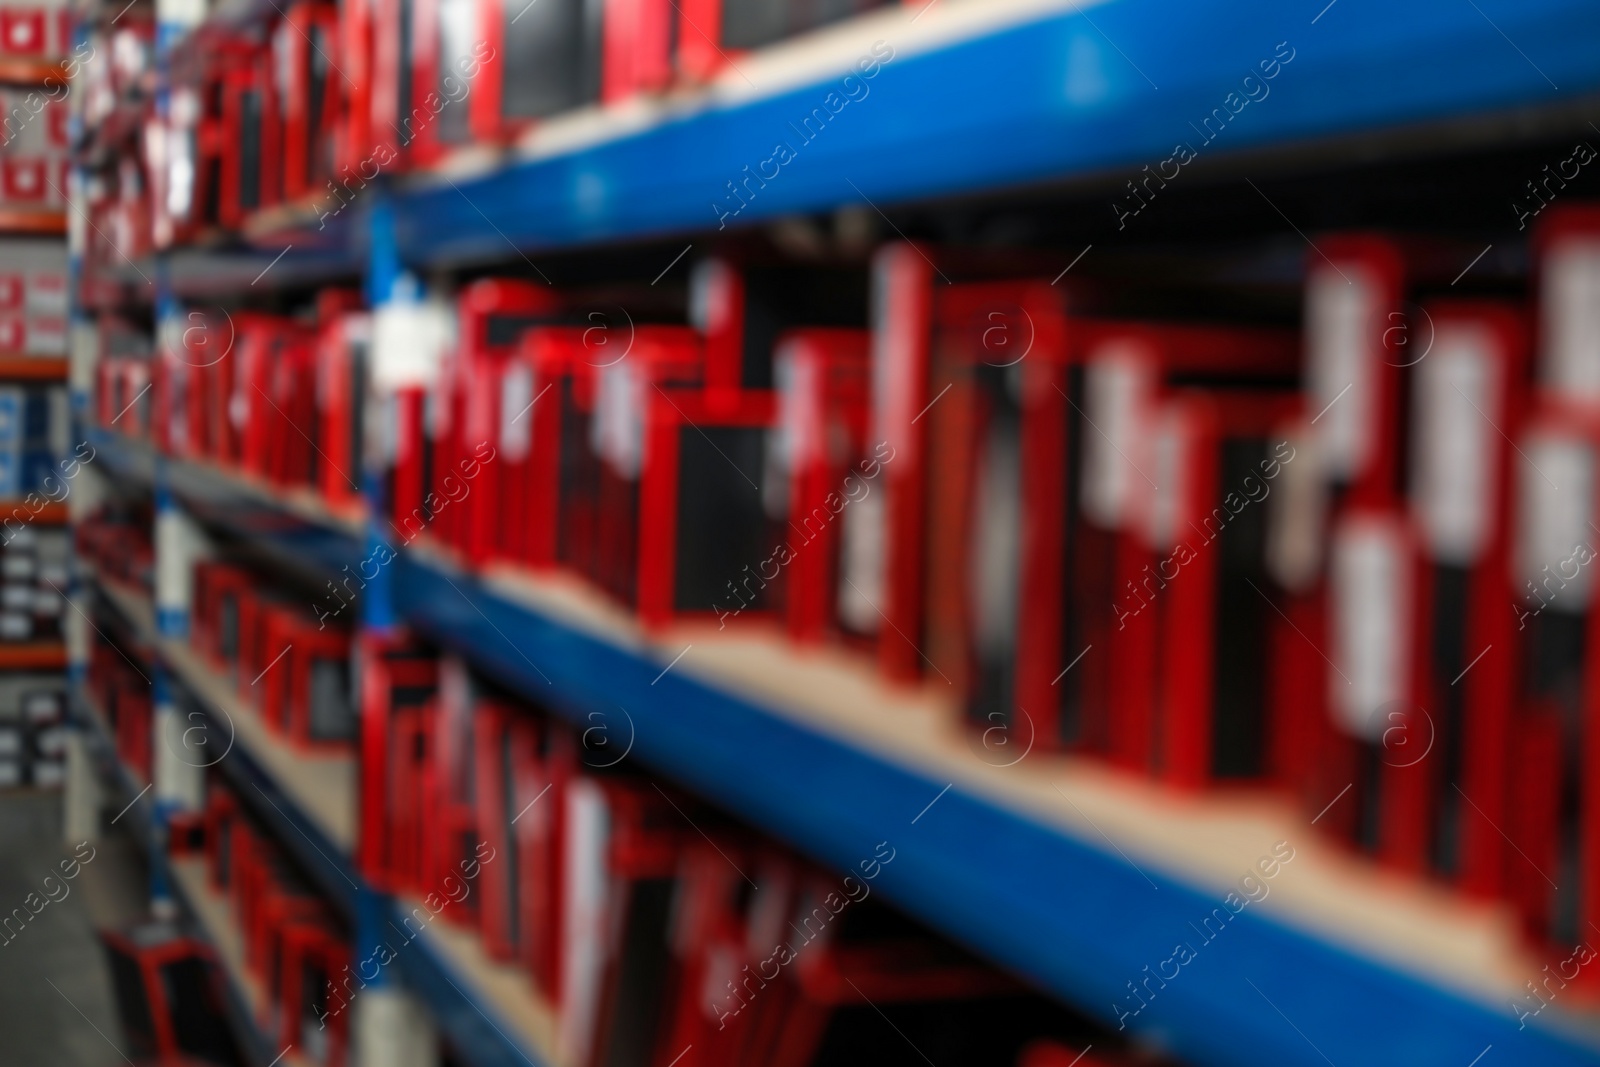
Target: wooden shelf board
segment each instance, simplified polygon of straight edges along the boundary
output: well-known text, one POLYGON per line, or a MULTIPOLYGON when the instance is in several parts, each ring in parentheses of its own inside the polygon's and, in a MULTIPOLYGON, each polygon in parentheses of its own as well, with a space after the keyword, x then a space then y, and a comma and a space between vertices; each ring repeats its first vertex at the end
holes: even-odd
POLYGON ((356 833, 357 765, 353 756, 300 751, 269 728, 248 701, 241 698, 231 681, 215 670, 185 642, 158 637, 152 602, 143 593, 101 575, 98 584, 138 629, 141 639, 159 648, 163 660, 193 693, 232 721, 238 744, 248 752, 319 827, 346 855, 353 853, 356 833))
POLYGON ((158 644, 163 658, 190 689, 219 711, 223 711, 233 723, 239 744, 251 753, 288 794, 346 855, 353 854, 356 835, 357 766, 354 756, 301 751, 271 730, 249 703, 241 698, 230 680, 214 670, 184 642, 162 638, 158 644))
MULTIPOLYGON (((186 857, 171 857, 168 862, 172 878, 178 882, 194 916, 228 978, 241 992, 254 1024, 258 1026, 267 1013, 267 991, 260 978, 246 967, 243 935, 236 922, 231 901, 211 887, 205 859, 186 857)), ((279 1062, 287 1067, 306 1067, 308 1062, 290 1047, 279 1062)))
MULTIPOLYGON (((453 923, 445 910, 414 934, 446 961, 454 975, 465 983, 464 994, 475 1002, 480 1000, 513 1029, 518 1040, 541 1055, 547 1064, 558 1065, 568 1062, 555 1053, 559 1019, 552 1005, 541 995, 524 966, 494 960, 485 952, 480 934, 453 923)), ((406 914, 430 915, 420 900, 407 897, 396 902, 407 910, 406 914)))
POLYGON ((1287 798, 1265 787, 1204 795, 1181 793, 1094 760, 1038 750, 1013 766, 995 766, 976 755, 958 709, 944 685, 935 682, 917 689, 886 685, 864 658, 839 649, 796 650, 777 626, 689 624, 647 635, 622 608, 571 575, 539 575, 501 564, 490 568, 484 584, 500 595, 668 665, 688 644, 694 647, 671 669, 694 675, 711 686, 742 695, 773 712, 873 753, 877 758, 940 778, 1085 839, 1101 840, 1102 831, 1138 863, 1222 896, 1277 841, 1289 841, 1297 855, 1274 882, 1264 910, 1284 921, 1473 998, 1503 1003, 1538 969, 1508 908, 1469 899, 1444 887, 1391 873, 1345 851, 1311 830, 1287 798))

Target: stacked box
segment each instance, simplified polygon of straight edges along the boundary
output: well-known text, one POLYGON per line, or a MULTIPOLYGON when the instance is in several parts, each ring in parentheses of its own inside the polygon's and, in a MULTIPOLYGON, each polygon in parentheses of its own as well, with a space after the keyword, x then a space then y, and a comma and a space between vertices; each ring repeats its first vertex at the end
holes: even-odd
POLYGON ((59 639, 64 608, 69 538, 66 530, 25 525, 10 530, 8 539, 0 547, 0 641, 28 642, 59 639))
POLYGON ((52 788, 61 786, 65 776, 66 744, 68 728, 65 723, 65 696, 63 690, 53 689, 30 689, 21 698, 20 709, 27 742, 23 749, 28 767, 28 780, 35 786, 52 788))
MULTIPOLYGON (((4 118, 0 120, 0 204, 12 208, 47 210, 64 210, 66 206, 67 175, 70 167, 68 125, 69 109, 64 99, 54 99, 46 90, 19 88, 0 89, 0 107, 4 107, 4 118)), ((63 97, 61 90, 57 89, 54 96, 63 97)))
POLYGON ((23 674, 0 677, 0 788, 19 787, 30 783, 45 787, 59 786, 65 774, 65 682, 58 676, 23 674))
MULTIPOLYGON (((66 275, 66 248, 61 242, 8 240, 0 244, 0 352, 15 355, 62 357, 67 354, 66 275)), ((5 149, 0 148, 0 161, 7 158, 5 149)), ((6 198, 0 194, 0 207, 6 206, 6 198)))

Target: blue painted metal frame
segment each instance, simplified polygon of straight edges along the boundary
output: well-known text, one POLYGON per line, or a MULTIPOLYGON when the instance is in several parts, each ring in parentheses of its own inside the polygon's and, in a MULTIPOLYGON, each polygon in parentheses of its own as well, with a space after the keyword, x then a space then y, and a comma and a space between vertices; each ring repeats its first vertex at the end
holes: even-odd
MULTIPOLYGON (((181 673, 170 668, 158 646, 151 645, 155 671, 163 677, 185 722, 190 711, 200 713, 208 737, 231 739, 225 755, 212 766, 228 780, 238 794, 317 883, 323 892, 348 915, 353 915, 359 882, 351 860, 299 807, 297 803, 279 787, 270 772, 257 761, 245 746, 234 743, 234 730, 228 717, 187 684, 181 673)), ((137 620, 123 618, 129 632, 138 637, 137 620)), ((101 594, 100 601, 116 611, 116 600, 101 594)))
POLYGON ((118 476, 154 487, 158 462, 164 467, 165 487, 182 502, 186 510, 205 525, 228 531, 268 551, 287 564, 323 577, 339 575, 343 567, 354 571, 365 555, 362 540, 341 528, 300 517, 243 486, 230 484, 225 476, 173 459, 157 455, 148 445, 86 423, 79 430, 96 450, 96 462, 103 462, 118 476))
POLYGON ((1490 1044, 1541 1065, 1600 1064, 1600 1045, 1532 1023, 1522 1031, 1508 1006, 1476 1003, 1281 924, 1249 906, 1208 943, 1195 930, 1222 902, 1147 864, 1159 892, 1134 867, 1091 842, 953 788, 912 824, 945 785, 672 671, 655 681, 664 665, 562 625, 486 590, 471 577, 405 554, 396 564, 396 607, 414 626, 530 698, 587 726, 594 711, 613 724, 631 723, 639 760, 840 870, 854 870, 885 839, 897 854, 873 885, 905 910, 1111 1024, 1137 1003, 1129 990, 1185 941, 1198 953, 1127 1025, 1193 1064, 1232 1067, 1246 1053, 1252 1061, 1302 1065, 1392 1063, 1424 1067, 1463 1067, 1490 1044))
MULTIPOLYGON (((386 918, 399 924, 402 917, 395 900, 366 884, 345 854, 309 819, 244 747, 237 745, 215 766, 328 896, 352 921, 357 930, 356 945, 370 945, 387 933, 386 918)), ((472 1067, 543 1067, 543 1061, 507 1037, 505 1028, 476 1006, 451 974, 450 966, 419 940, 400 953, 400 971, 429 1005, 456 1052, 472 1067)), ((358 549, 360 543, 341 531, 313 525, 245 495, 218 497, 210 480, 184 488, 181 463, 169 461, 168 475, 176 474, 172 488, 198 516, 283 553, 302 543, 325 546, 316 559, 329 562, 358 549), (248 518, 241 518, 240 501, 249 507, 248 518)), ((144 484, 153 483, 154 455, 121 436, 87 426, 90 439, 112 472, 144 484)), ((232 736, 226 718, 190 687, 178 672, 167 672, 183 701, 201 714, 212 737, 232 736)), ((103 596, 102 601, 115 607, 115 601, 103 596)), ((135 633, 134 620, 124 620, 135 633)))
MULTIPOLYGON (((245 747, 235 745, 215 765, 251 809, 316 882, 321 891, 341 909, 357 929, 358 959, 366 958, 379 940, 389 940, 390 924, 404 930, 404 914, 393 897, 377 891, 361 878, 351 861, 279 787, 245 747)), ((474 1003, 451 972, 451 967, 420 938, 407 943, 396 955, 409 986, 426 1001, 457 1054, 473 1067, 545 1067, 544 1061, 506 1036, 506 1028, 474 1003)), ((97 760, 131 799, 139 790, 117 757, 114 742, 105 734, 77 691, 72 692, 72 718, 90 733, 97 760)), ((230 736, 227 719, 185 683, 180 673, 167 671, 169 683, 181 694, 178 699, 203 715, 205 729, 215 737, 230 736)), ((159 815, 152 800, 135 803, 128 816, 140 840, 147 843, 154 866, 164 866, 164 843, 157 844, 153 819, 159 815)), ((255 1054, 266 1047, 252 1052, 252 1063, 266 1063, 275 1052, 262 1057, 255 1054)), ((181 885, 167 875, 164 882, 181 895, 181 885)), ((115 608, 110 597, 101 600, 115 608)))
MULTIPOLYGON (((1511 1006, 1477 1003, 1245 909, 1210 944, 1194 931, 1222 902, 1147 863, 1158 892, 1134 868, 1090 842, 953 788, 912 825, 944 784, 671 671, 656 680, 664 665, 560 624, 491 592, 471 576, 403 551, 392 565, 394 607, 398 616, 510 687, 589 728, 597 711, 610 730, 627 723, 640 761, 840 870, 853 870, 885 839, 898 853, 873 886, 911 914, 1113 1025, 1136 1003, 1132 991, 1183 941, 1195 946, 1198 955, 1126 1025, 1196 1064, 1235 1064, 1243 1047, 1288 1064, 1391 1062, 1427 1067, 1461 1067, 1489 1045, 1516 1050, 1521 1061, 1553 1065, 1600 1064, 1600 1042, 1562 1028, 1554 1008, 1522 1030, 1511 1006)), ((243 749, 219 767, 346 912, 359 909, 359 880, 350 864, 277 787, 243 749)), ((467 998, 446 964, 419 942, 402 953, 401 971, 435 1011, 445 1032, 474 1065, 536 1063, 467 998)), ((219 730, 214 709, 195 701, 219 730)))
MULTIPOLYGON (((1437 121, 1498 110, 1565 103, 1600 90, 1600 8, 1583 0, 1416 0, 1400 5, 1375 0, 1342 0, 1317 17, 1326 0, 1282 4, 1273 0, 1113 0, 916 55, 898 55, 873 78, 847 90, 856 96, 807 144, 794 127, 833 91, 846 96, 838 76, 775 97, 711 107, 613 141, 406 194, 396 204, 401 256, 411 264, 511 257, 507 242, 533 250, 719 228, 719 213, 739 207, 725 183, 742 181, 787 141, 796 156, 785 165, 773 164, 731 225, 861 202, 863 195, 879 205, 1103 173, 1135 180, 1186 141, 1203 156, 1437 121), (1209 146, 1196 128, 1272 56, 1281 41, 1294 56, 1209 146)), ((863 56, 874 43, 863 34, 863 56)))
MULTIPOLYGON (((355 914, 360 884, 352 861, 278 785, 271 773, 261 765, 243 745, 234 744, 231 751, 214 766, 227 779, 242 799, 269 828, 275 838, 317 883, 321 892, 349 917, 355 914)), ((229 719, 184 683, 181 674, 169 672, 182 699, 203 715, 208 736, 231 737, 229 719)))
MULTIPOLYGON (((451 976, 451 967, 426 942, 425 936, 418 936, 396 952, 396 960, 409 988, 424 999, 434 1015, 434 1020, 454 1051, 476 1067, 546 1067, 545 1061, 514 1042, 500 1023, 493 1020, 494 1008, 487 1012, 467 995, 451 976)), ((406 913, 391 897, 389 920, 403 930, 406 913)))

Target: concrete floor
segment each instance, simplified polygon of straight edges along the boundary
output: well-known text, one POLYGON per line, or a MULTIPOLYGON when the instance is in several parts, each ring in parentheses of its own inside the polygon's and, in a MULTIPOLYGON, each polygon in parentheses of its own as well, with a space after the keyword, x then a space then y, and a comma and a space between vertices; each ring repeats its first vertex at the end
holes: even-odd
MULTIPOLYGON (((137 917, 145 892, 137 848, 129 838, 119 835, 94 842, 95 856, 70 883, 65 898, 48 904, 10 941, 0 945, 0 1067, 110 1067, 128 1063, 104 956, 93 930, 98 925, 116 925, 137 917)), ((74 849, 61 841, 61 793, 51 791, 9 790, 0 793, 0 916, 22 907, 30 892, 45 898, 42 883, 74 849)), ((55 880, 50 890, 61 896, 55 880)))

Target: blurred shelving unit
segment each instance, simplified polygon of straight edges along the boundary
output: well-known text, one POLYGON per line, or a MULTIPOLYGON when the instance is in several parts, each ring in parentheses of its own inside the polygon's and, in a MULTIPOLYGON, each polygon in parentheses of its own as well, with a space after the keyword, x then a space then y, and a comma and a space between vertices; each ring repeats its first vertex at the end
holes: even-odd
MULTIPOLYGON (((887 8, 742 59, 705 90, 607 111, 595 109, 546 121, 504 156, 467 149, 438 173, 408 179, 392 201, 400 258, 417 268, 515 259, 516 254, 743 226, 791 214, 965 196, 1090 179, 1164 160, 1258 63, 1284 46, 1291 55, 1260 102, 1210 145, 1201 133, 1198 151, 1332 157, 1372 141, 1406 145, 1411 153, 1494 136, 1579 104, 1600 90, 1600 11, 1573 0, 1475 6, 1428 0, 1398 10, 1366 0, 1345 0, 1326 13, 1269 3, 1172 5, 1159 0, 1131 0, 1081 5, 1060 0, 1013 0, 976 4, 936 0, 918 9, 887 8), (877 41, 894 50, 862 97, 749 197, 708 198, 771 154, 773 138, 795 137, 790 124, 808 115, 877 41)), ((297 235, 292 214, 261 217, 252 240, 325 249, 337 238, 354 254, 364 246, 365 214, 360 203, 297 235)))
MULTIPOLYGON (((1373 871, 1320 842, 1273 797, 1178 798, 1076 759, 1049 757, 998 768, 972 752, 936 689, 893 690, 847 659, 793 653, 770 635, 728 637, 695 627, 651 635, 577 585, 499 567, 477 575, 425 541, 401 551, 391 579, 397 616, 495 679, 580 723, 623 709, 631 750, 646 765, 826 862, 849 868, 887 832, 900 857, 881 882, 883 894, 917 918, 1113 1026, 1116 1002, 1279 840, 1296 850, 1268 899, 1243 911, 1190 975, 1162 988, 1164 1028, 1150 1038, 1192 1064, 1269 1063, 1472 1065, 1488 1051, 1538 1065, 1600 1064, 1600 1025, 1557 1004, 1524 1027, 1508 1006, 1539 973, 1503 912, 1373 871)), ((288 288, 362 275, 375 210, 390 214, 399 262, 418 271, 509 261, 522 254, 696 235, 807 212, 886 207, 1092 181, 1159 161, 1280 41, 1293 52, 1265 98, 1208 153, 1308 165, 1382 142, 1415 154, 1573 115, 1600 98, 1600 6, 1575 1, 1274 4, 934 0, 924 8, 886 9, 741 60, 705 90, 547 121, 507 153, 467 152, 321 224, 313 204, 260 215, 247 228, 250 251, 183 248, 166 255, 171 291, 184 296, 288 288), (747 202, 707 198, 760 159, 880 40, 894 49, 862 98, 747 202)), ((334 900, 350 911, 364 890, 354 870, 354 761, 306 758, 270 736, 234 690, 179 641, 159 636, 148 598, 100 579, 97 585, 240 752, 220 767, 334 900)), ((194 516, 284 561, 331 577, 366 554, 366 521, 209 465, 157 456, 148 444, 87 426, 83 430, 117 475, 175 495, 194 516)), ((439 929, 402 954, 401 969, 469 1064, 549 1063, 548 1011, 525 981, 487 960, 472 939, 439 929)), ((175 878, 198 914, 214 912, 199 875, 176 863, 175 878)), ((244 1, 212 16, 240 22, 272 13, 244 1)))
MULTIPOLYGON (((1334 1060, 1403 1055, 1408 1062, 1432 1063, 1515 1040, 1543 1063, 1600 1063, 1600 1031, 1577 1015, 1523 1030, 1505 1006, 1539 970, 1503 914, 1374 871, 1322 842, 1273 799, 1183 799, 1080 760, 1054 758, 998 768, 973 753, 935 688, 911 693, 889 687, 846 657, 795 654, 774 637, 721 637, 711 626, 647 636, 620 611, 580 585, 501 567, 475 577, 438 548, 412 546, 395 564, 395 608, 403 620, 503 683, 588 726, 597 712, 643 763, 830 863, 849 867, 886 832, 900 855, 879 884, 886 896, 915 916, 1076 1004, 1111 1004, 1225 895, 1277 841, 1297 851, 1265 902, 1242 915, 1208 953, 1219 973, 1249 976, 1252 983, 1194 983, 1165 990, 1170 1041, 1194 1062, 1230 1062, 1240 1035, 1293 1063, 1321 1058, 1294 1029, 1308 1030, 1334 1060), (1354 1012, 1395 1020, 1394 1026, 1341 1027, 1354 1012)), ((315 785, 221 680, 179 642, 157 639, 149 602, 101 581, 219 726, 236 730, 242 791, 272 799, 259 809, 336 899, 354 887, 346 843, 320 826, 338 822, 326 780, 315 785)), ((526 983, 486 960, 468 939, 445 931, 418 942, 401 969, 438 998, 441 1013, 490 1035, 475 1014, 491 1004, 518 1020, 508 1032, 541 1033, 537 996, 526 983)), ((316 535, 306 510, 257 486, 253 497, 281 522, 230 527, 273 552, 316 536, 353 558, 360 545, 331 515, 316 535)), ((240 486, 190 478, 203 468, 165 459, 173 484, 187 485, 185 503, 221 512, 240 486)))
MULTIPOLYGON (((265 728, 253 707, 239 696, 235 685, 204 662, 182 641, 160 636, 148 595, 114 579, 92 574, 92 585, 130 626, 135 641, 152 649, 171 682, 184 692, 204 719, 208 737, 227 738, 228 751, 214 763, 238 794, 330 900, 349 916, 359 906, 358 896, 374 894, 354 868, 356 766, 353 757, 308 754, 294 750, 265 728)), ((477 1064, 553 1064, 551 1010, 530 983, 512 968, 490 961, 470 936, 442 924, 427 928, 398 954, 397 966, 416 987, 428 990, 442 1031, 477 1064)), ((258 982, 243 968, 237 933, 225 903, 207 885, 203 865, 173 859, 171 866, 176 889, 212 942, 249 1018, 256 1017, 262 998, 258 982)), ((384 918, 402 928, 412 902, 396 899, 384 918)), ((247 1042, 263 1046, 260 1035, 246 1032, 247 1042)), ((131 772, 119 767, 121 779, 132 784, 131 772)))
POLYGON ((199 933, 210 946, 225 981, 223 993, 226 1013, 251 1067, 269 1067, 277 1062, 302 1067, 308 1062, 291 1050, 278 1049, 260 1024, 267 1001, 259 979, 244 966, 243 937, 228 902, 210 887, 203 859, 168 856, 148 784, 120 761, 104 713, 85 686, 73 687, 74 716, 89 736, 92 757, 100 764, 103 777, 113 783, 119 822, 124 818, 152 863, 161 864, 162 879, 185 909, 199 933))
POLYGON ((210 886, 204 860, 176 857, 169 861, 170 882, 200 930, 210 944, 227 982, 227 1011, 236 1034, 244 1036, 247 1046, 244 1051, 252 1067, 279 1063, 294 1067, 306 1067, 311 1062, 291 1048, 278 1049, 258 1023, 268 1010, 268 1001, 261 981, 246 967, 243 936, 233 916, 230 902, 210 886))
MULTIPOLYGON (((7 112, 0 147, 4 173, 0 186, 0 262, 4 262, 4 346, 0 348, 0 387, 7 395, 0 444, 5 472, 0 518, 5 530, 0 547, 16 546, 6 553, 7 640, 0 642, 0 671, 32 679, 63 675, 69 659, 65 642, 55 624, 41 625, 39 615, 11 597, 47 592, 43 582, 34 583, 34 546, 17 539, 22 529, 61 527, 67 522, 67 509, 58 497, 60 486, 48 496, 23 473, 29 450, 43 444, 37 426, 30 437, 27 415, 29 401, 45 401, 40 407, 53 413, 62 436, 68 432, 66 404, 51 405, 49 393, 66 382, 68 361, 64 356, 66 214, 58 199, 49 207, 29 166, 39 161, 18 144, 19 122, 23 128, 39 110, 25 103, 24 93, 49 86, 56 97, 65 93, 67 72, 55 58, 0 54, 0 92, 7 112), (55 329, 36 339, 31 330, 40 319, 54 319, 55 329), (25 565, 21 572, 10 568, 13 554, 25 565)), ((29 751, 7 750, 8 771, 17 772, 23 759, 29 766, 29 781, 37 786, 58 781, 62 765, 55 755, 29 751), (54 778, 41 773, 48 766, 54 778)), ((9 40, 28 37, 28 28, 8 10, 4 30, 9 40)), ((6 722, 8 730, 17 731, 21 717, 6 722)), ((8 708, 8 717, 21 710, 8 708)))

